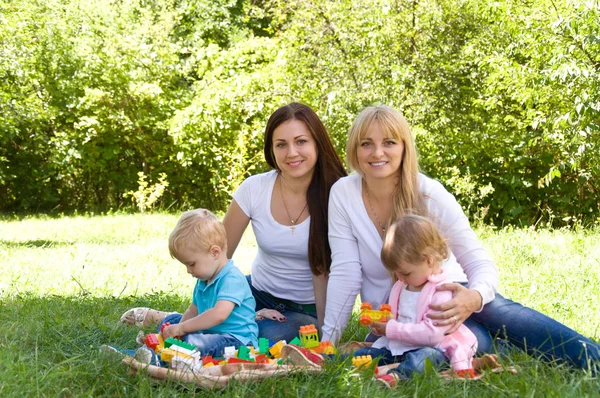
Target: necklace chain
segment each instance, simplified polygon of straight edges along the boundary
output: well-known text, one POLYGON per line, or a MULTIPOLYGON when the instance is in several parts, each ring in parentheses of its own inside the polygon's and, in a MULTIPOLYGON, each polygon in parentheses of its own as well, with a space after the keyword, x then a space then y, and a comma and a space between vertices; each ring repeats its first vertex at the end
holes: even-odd
POLYGON ((297 221, 301 218, 308 205, 308 201, 306 203, 302 210, 296 219, 296 220, 293 219, 290 214, 284 199, 283 190, 282 183, 283 185, 283 178, 280 174, 280 193, 282 201, 288 217, 290 220, 291 224, 292 223, 291 227, 292 233, 293 235, 295 230, 297 221))
POLYGON ((368 203, 373 214, 378 224, 383 233, 385 234, 386 230, 385 226, 383 225, 378 217, 372 204, 370 200, 370 198, 368 188, 365 183, 365 191, 368 203))

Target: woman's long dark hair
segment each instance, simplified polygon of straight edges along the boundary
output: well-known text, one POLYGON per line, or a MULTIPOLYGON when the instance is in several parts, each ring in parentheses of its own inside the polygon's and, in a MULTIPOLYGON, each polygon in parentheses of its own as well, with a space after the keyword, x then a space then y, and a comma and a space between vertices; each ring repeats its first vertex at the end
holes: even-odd
POLYGON ((302 121, 307 127, 316 143, 317 159, 311 182, 308 188, 306 198, 311 219, 310 226, 308 249, 308 257, 311 270, 314 275, 328 274, 331 263, 331 251, 328 240, 328 203, 331 186, 340 178, 347 175, 342 162, 333 145, 324 125, 314 111, 306 105, 299 103, 291 103, 278 109, 272 114, 267 123, 264 140, 264 155, 267 163, 274 169, 278 169, 273 151, 273 132, 281 124, 290 120, 302 121))

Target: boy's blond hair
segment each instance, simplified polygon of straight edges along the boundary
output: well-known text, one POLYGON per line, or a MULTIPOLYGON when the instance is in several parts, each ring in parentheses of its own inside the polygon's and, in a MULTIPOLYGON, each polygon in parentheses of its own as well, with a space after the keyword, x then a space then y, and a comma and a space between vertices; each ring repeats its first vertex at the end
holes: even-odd
POLYGON ((439 261, 445 260, 449 255, 449 249, 446 242, 433 222, 429 219, 425 217, 413 214, 409 214, 401 217, 392 224, 386 233, 381 253, 381 259, 388 272, 394 277, 397 266, 404 262, 412 264, 420 264, 425 260, 425 256, 433 256, 439 261))
POLYGON ((175 257, 181 249, 186 248, 202 249, 208 251, 211 246, 215 245, 220 247, 222 251, 226 251, 227 243, 227 237, 225 229, 223 225, 213 213, 205 209, 195 209, 183 213, 169 236, 169 250, 172 257, 175 257))

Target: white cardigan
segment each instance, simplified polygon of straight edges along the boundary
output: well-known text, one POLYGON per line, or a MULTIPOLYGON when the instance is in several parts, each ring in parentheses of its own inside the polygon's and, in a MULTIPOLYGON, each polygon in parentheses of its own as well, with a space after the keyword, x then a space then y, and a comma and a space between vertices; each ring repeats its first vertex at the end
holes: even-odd
MULTIPOLYGON (((369 302, 377 309, 381 303, 386 303, 392 286, 390 276, 381 261, 380 254, 383 242, 376 227, 370 219, 362 199, 361 175, 353 174, 337 181, 332 187, 329 202, 329 238, 332 254, 332 262, 327 291, 327 298, 322 341, 329 340, 336 343, 344 330, 359 291, 363 302, 369 302)), ((448 275, 448 279, 457 282, 469 282, 469 288, 476 290, 482 295, 484 305, 493 300, 498 284, 498 273, 495 265, 488 256, 475 234, 456 199, 437 181, 420 174, 418 180, 419 188, 425 199, 426 208, 429 215, 449 244, 452 254, 442 267, 448 275)))

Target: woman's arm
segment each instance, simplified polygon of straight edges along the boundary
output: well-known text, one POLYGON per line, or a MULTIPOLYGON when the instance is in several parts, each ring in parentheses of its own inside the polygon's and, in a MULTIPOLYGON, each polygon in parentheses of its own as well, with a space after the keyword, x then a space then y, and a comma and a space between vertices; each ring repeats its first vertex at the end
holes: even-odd
POLYGON ((330 341, 335 344, 338 342, 351 314, 352 309, 362 284, 362 275, 357 238, 353 235, 350 215, 354 210, 350 208, 346 199, 350 194, 345 191, 340 179, 331 189, 329 204, 329 239, 332 255, 332 261, 327 288, 325 312, 322 341, 330 341))
POLYGON ((327 288, 328 278, 327 274, 324 273, 318 276, 313 274, 312 276, 316 306, 318 322, 318 329, 322 330, 325 314, 327 288))
POLYGON ((487 254, 472 228, 462 209, 454 197, 437 181, 429 180, 431 190, 427 191, 430 215, 444 236, 448 239, 450 248, 467 277, 469 285, 468 289, 459 284, 451 283, 438 287, 438 289, 451 291, 454 295, 453 299, 443 305, 431 306, 434 310, 442 312, 430 315, 432 319, 436 319, 440 326, 452 326, 449 332, 454 332, 473 312, 480 311, 483 306, 494 299, 499 280, 496 267, 487 254), (456 324, 453 317, 456 317, 456 324))
POLYGON ((231 259, 241 239, 243 234, 249 223, 250 219, 243 211, 234 199, 233 199, 223 220, 227 235, 227 258, 231 259))

